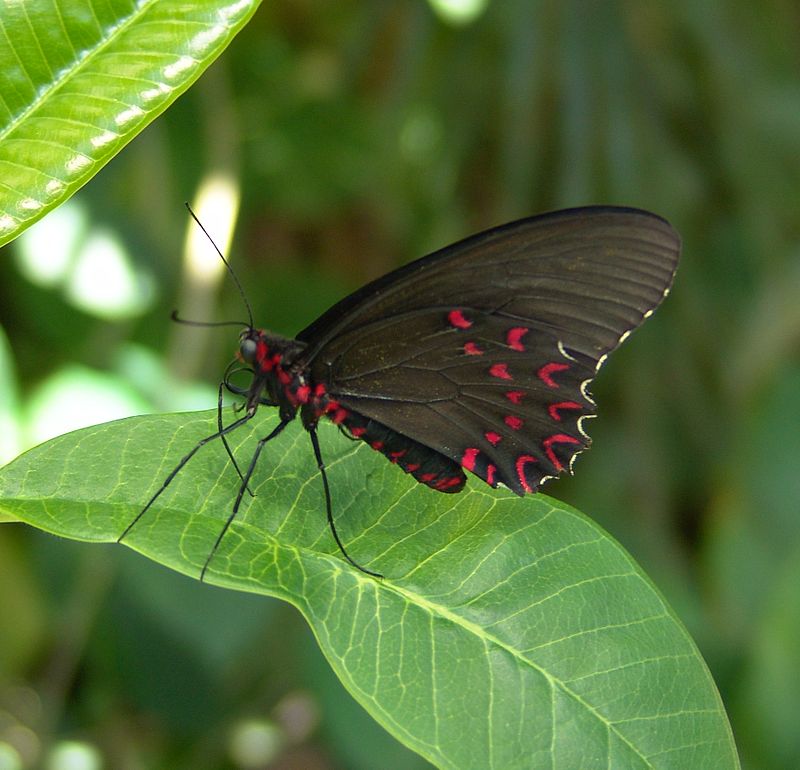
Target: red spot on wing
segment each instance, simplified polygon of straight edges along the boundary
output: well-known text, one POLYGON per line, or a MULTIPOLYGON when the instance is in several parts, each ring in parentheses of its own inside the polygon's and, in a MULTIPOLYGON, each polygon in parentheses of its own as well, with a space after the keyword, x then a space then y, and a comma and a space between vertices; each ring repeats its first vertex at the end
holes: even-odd
POLYGON ((421 482, 427 483, 434 480, 438 475, 434 472, 428 472, 423 474, 419 478, 421 482))
POLYGON ((404 466, 403 466, 405 471, 409 473, 412 473, 416 471, 420 468, 420 464, 418 463, 409 463, 404 466))
POLYGON ((463 467, 470 471, 474 471, 476 459, 479 454, 479 450, 476 448, 467 448, 462 457, 460 463, 463 467))
POLYGON ((304 404, 308 402, 311 390, 309 386, 303 385, 296 389, 295 395, 296 399, 299 403, 304 404))
POLYGON ((495 487, 496 485, 495 476, 496 470, 496 466, 492 464, 488 464, 486 471, 486 481, 490 486, 495 487))
POLYGON ((519 351, 524 351, 525 348, 521 341, 522 337, 529 332, 529 329, 525 327, 514 327, 508 331, 506 339, 507 345, 513 349, 519 351))
POLYGON ((373 441, 370 445, 374 450, 380 451, 382 450, 384 446, 384 442, 382 441, 373 441))
POLYGON ((563 363, 551 362, 541 367, 537 372, 537 377, 549 387, 554 389, 559 387, 559 385, 552 377, 553 374, 564 370, 569 369, 569 365, 563 363))
POLYGON ((399 450, 388 453, 388 457, 390 458, 393 463, 397 463, 399 459, 403 457, 407 453, 407 449, 399 450))
POLYGON ((291 375, 282 368, 277 368, 277 377, 279 381, 282 385, 288 385, 291 381, 291 375))
POLYGON ((561 402, 555 403, 548 406, 548 411, 551 418, 556 421, 561 421, 562 418, 558 410, 567 409, 583 409, 582 405, 573 401, 563 401, 561 402))
POLYGON ((366 427, 362 427, 354 427, 350 428, 350 432, 355 438, 359 438, 363 436, 366 432, 366 427))
POLYGON ((489 370, 490 375, 497 378, 510 380, 514 378, 512 376, 508 371, 506 363, 498 363, 491 366, 489 370))
POLYGON ((489 431, 484 434, 487 441, 494 446, 496 446, 502 440, 502 436, 494 431, 489 431))
POLYGON ((532 463, 536 463, 537 459, 530 455, 520 455, 515 462, 515 467, 518 479, 525 492, 531 493, 535 491, 528 482, 525 473, 525 466, 532 463))
POLYGON ((522 391, 508 391, 505 395, 508 400, 515 404, 519 404, 524 396, 526 394, 522 391))
POLYGON ((522 419, 513 415, 509 415, 504 417, 504 423, 514 430, 519 430, 524 424, 522 419))
POLYGON ((464 352, 468 355, 483 355, 484 351, 477 346, 474 342, 466 342, 463 348, 464 352))
POLYGON ((550 461, 558 471, 563 470, 563 465, 556 456, 552 446, 555 444, 581 444, 579 440, 566 434, 554 434, 543 440, 543 447, 547 456, 550 461))
POLYGON ((326 386, 322 383, 318 383, 314 389, 314 398, 318 398, 322 396, 326 393, 326 386))
POLYGON ((448 322, 454 327, 460 329, 466 329, 472 326, 473 322, 465 317, 461 310, 453 310, 448 313, 448 322))

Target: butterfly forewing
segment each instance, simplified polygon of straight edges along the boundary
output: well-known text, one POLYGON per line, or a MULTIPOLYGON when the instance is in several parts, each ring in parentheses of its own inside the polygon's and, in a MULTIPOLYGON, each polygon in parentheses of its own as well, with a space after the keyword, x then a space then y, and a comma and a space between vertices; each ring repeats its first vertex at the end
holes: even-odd
POLYGON ((457 304, 492 310, 515 300, 515 293, 525 289, 528 303, 541 302, 536 317, 568 331, 580 326, 584 314, 598 344, 612 350, 619 340, 613 333, 620 324, 614 321, 603 334, 605 312, 638 310, 623 331, 639 324, 643 313, 656 307, 671 284, 680 248, 679 236, 665 220, 641 210, 609 207, 590 207, 554 212, 514 222, 465 239, 381 277, 341 300, 296 336, 309 345, 305 356, 310 362, 329 343, 340 342, 343 333, 392 315, 457 304), (582 300, 592 298, 598 305, 587 309, 582 300), (569 306, 580 308, 577 318, 569 313, 569 306))
POLYGON ((535 490, 543 478, 559 475, 589 442, 580 423, 595 410, 586 388, 605 356, 660 303, 672 282, 680 246, 677 234, 661 218, 632 209, 588 208, 531 218, 475 236, 389 274, 340 302, 297 337, 308 345, 304 364, 341 404, 456 462, 494 486, 501 482, 518 493, 535 490))

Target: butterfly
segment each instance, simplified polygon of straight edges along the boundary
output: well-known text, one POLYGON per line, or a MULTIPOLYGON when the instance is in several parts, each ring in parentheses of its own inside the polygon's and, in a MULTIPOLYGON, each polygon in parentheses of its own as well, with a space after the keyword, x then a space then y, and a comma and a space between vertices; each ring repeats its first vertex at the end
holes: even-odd
POLYGON ((322 479, 329 528, 345 559, 366 574, 382 577, 351 559, 334 525, 332 499, 317 433, 318 422, 328 418, 352 439, 361 440, 420 483, 445 494, 463 490, 469 472, 492 487, 504 486, 519 495, 536 492, 543 482, 571 470, 576 456, 591 444, 583 424, 597 412, 588 387, 608 355, 654 312, 672 286, 681 248, 680 237, 665 219, 635 208, 594 206, 545 213, 481 232, 388 273, 339 301, 292 339, 256 328, 242 286, 231 269, 250 316, 240 336, 237 363, 229 367, 220 386, 218 430, 201 441, 184 457, 118 540, 123 539, 191 458, 204 445, 221 438, 242 480, 236 500, 201 571, 201 580, 239 508, 264 446, 282 432, 298 415, 310 438, 322 479), (260 406, 278 407, 279 424, 258 443, 246 471, 240 470, 225 437, 252 419, 260 406), (222 388, 244 398, 242 416, 225 426, 222 420, 222 388), (247 388, 232 382, 237 365, 250 376, 247 388))

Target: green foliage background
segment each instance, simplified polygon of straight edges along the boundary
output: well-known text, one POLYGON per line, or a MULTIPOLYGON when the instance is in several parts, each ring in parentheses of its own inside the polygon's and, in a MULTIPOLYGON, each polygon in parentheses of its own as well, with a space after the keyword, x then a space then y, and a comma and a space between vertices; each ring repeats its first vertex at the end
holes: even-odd
MULTIPOLYGON (((77 194, 92 229, 112 233, 125 245, 134 270, 152 280, 153 300, 143 309, 113 321, 76 306, 63 285, 37 285, 22 269, 18 242, 0 256, 0 422, 7 455, 29 444, 49 393, 69 381, 119 392, 141 412, 213 405, 213 386, 195 396, 200 382, 215 383, 236 344, 226 333, 179 329, 166 320, 175 306, 218 319, 242 316, 238 296, 229 285, 202 302, 188 292, 179 261, 186 218, 181 205, 210 168, 232 170, 242 190, 242 211, 231 253, 261 322, 278 332, 293 334, 344 292, 387 269, 483 227, 545 209, 601 202, 644 206, 668 218, 684 236, 684 257, 673 294, 663 308, 607 365, 594 390, 602 415, 590 426, 595 448, 579 460, 576 477, 550 485, 547 492, 593 514, 643 565, 698 642, 721 690, 746 767, 782 768, 800 765, 796 716, 800 711, 800 570, 800 355, 800 167, 799 10, 784 2, 563 3, 496 1, 469 23, 454 25, 427 4, 274 2, 263 6, 203 78, 77 194), (197 340, 198 356, 185 355, 187 340, 197 340)), ((202 586, 151 564, 123 548, 69 544, 15 525, 0 527, 0 704, 39 741, 85 737, 119 759, 155 767, 226 767, 230 735, 253 715, 270 714, 284 734, 291 707, 320 715, 317 730, 282 749, 275 767, 425 767, 425 762, 392 740, 353 703, 322 660, 302 619, 285 604, 202 586)))

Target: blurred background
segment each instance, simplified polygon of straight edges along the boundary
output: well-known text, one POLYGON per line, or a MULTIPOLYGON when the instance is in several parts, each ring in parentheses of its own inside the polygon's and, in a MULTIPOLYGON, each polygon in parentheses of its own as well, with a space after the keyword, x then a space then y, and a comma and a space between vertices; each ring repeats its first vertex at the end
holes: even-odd
MULTIPOLYGON (((0 298, 0 461, 66 430, 126 415, 214 407, 216 384, 237 346, 235 330, 180 327, 168 321, 173 307, 192 319, 242 319, 242 302, 206 244, 195 250, 183 200, 191 200, 242 278, 259 324, 291 336, 342 295, 397 265, 491 225, 550 209, 597 202, 648 208, 669 219, 684 237, 684 255, 673 293, 660 311, 610 361, 593 387, 602 415, 590 425, 595 447, 576 464, 577 477, 551 483, 545 491, 593 516, 632 553, 670 602, 697 641, 722 692, 746 768, 800 768, 800 251, 800 6, 786 0, 635 2, 442 0, 408 3, 353 3, 276 0, 266 5, 199 82, 72 199, 4 250, 0 298)), ((18 524, 0 530, 0 765, 99 768, 422 768, 428 765, 375 726, 329 671, 300 615, 282 603, 199 585, 118 547, 62 542, 18 524)))

